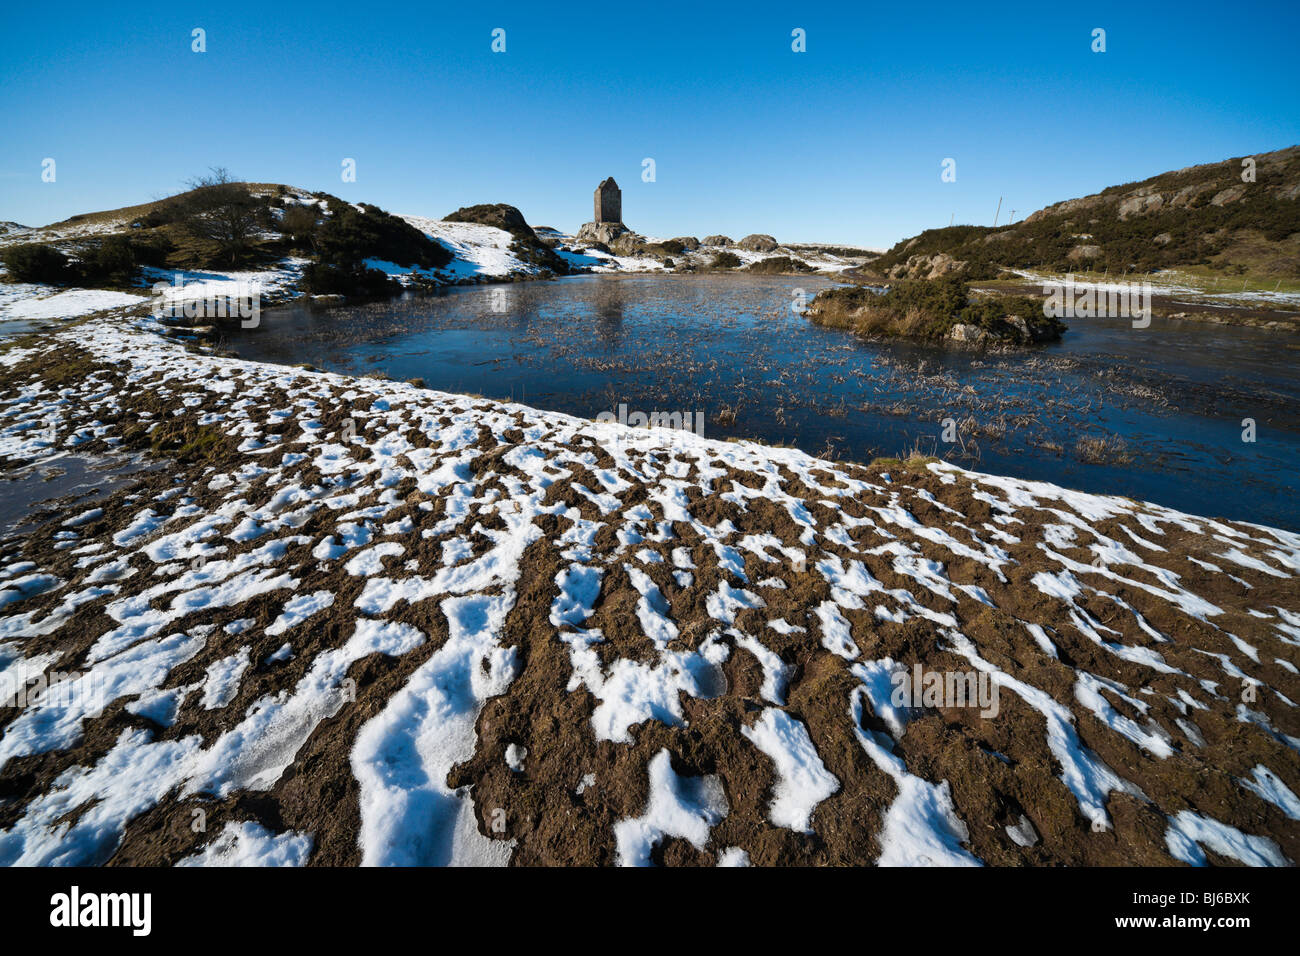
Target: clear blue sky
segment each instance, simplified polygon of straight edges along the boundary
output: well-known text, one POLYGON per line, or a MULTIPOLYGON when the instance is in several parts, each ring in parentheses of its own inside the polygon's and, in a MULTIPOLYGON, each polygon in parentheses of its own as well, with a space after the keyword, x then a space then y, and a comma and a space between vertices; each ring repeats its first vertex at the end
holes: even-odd
POLYGON ((532 222, 572 230, 591 216, 591 193, 599 179, 613 174, 624 189, 624 219, 633 229, 652 235, 769 232, 783 241, 816 240, 887 246, 924 228, 956 222, 991 223, 1000 195, 1005 217, 1173 168, 1300 143, 1296 50, 1300 39, 1300 5, 1295 2, 946 4, 935 2, 866 4, 550 3, 506 4, 232 3, 159 5, 7 3, 0 15, 0 218, 35 224, 161 197, 211 166, 223 165, 242 179, 290 183, 401 212, 437 216, 472 202, 510 202, 532 222), (806 29, 807 53, 791 52, 791 29, 806 29), (339 181, 344 157, 357 160, 357 182, 339 181), (206 29, 207 53, 190 52, 194 27, 206 29), (1090 51, 1094 27, 1107 30, 1107 53, 1090 51), (506 29, 506 53, 491 53, 491 30, 506 29), (939 181, 945 157, 957 160, 957 182, 939 181), (43 158, 57 160, 57 182, 41 182, 43 158), (640 179, 644 157, 656 160, 656 182, 640 179))

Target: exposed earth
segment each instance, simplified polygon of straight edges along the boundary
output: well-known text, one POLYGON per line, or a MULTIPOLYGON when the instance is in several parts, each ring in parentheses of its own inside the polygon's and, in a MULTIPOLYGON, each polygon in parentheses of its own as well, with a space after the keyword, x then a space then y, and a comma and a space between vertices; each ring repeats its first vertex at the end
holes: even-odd
POLYGON ((64 456, 142 463, 136 478, 90 498, 64 499, 0 544, 0 675, 65 673, 70 679, 0 711, 0 864, 280 863, 285 864, 1289 864, 1300 857, 1300 534, 916 460, 853 465, 750 443, 712 441, 678 429, 635 429, 391 382, 225 359, 162 337, 152 322, 95 319, 11 344, 0 356, 0 472, 12 479, 64 456), (894 674, 917 667, 995 691, 995 710, 946 697, 896 702, 894 674))

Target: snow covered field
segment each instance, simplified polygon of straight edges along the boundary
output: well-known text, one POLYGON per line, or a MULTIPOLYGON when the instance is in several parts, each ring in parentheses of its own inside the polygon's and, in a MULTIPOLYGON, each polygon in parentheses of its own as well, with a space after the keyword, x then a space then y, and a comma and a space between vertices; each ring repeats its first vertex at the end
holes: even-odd
POLYGON ((1100 293, 1122 292, 1144 282, 1149 285, 1152 294, 1179 297, 1205 304, 1219 303, 1224 306, 1254 305, 1265 307, 1300 307, 1300 293, 1274 290, 1231 291, 1232 283, 1231 277, 1225 277, 1220 292, 1218 283, 1209 284, 1203 279, 1195 279, 1174 269, 1152 274, 1135 274, 1131 277, 1106 281, 1092 281, 1017 269, 1010 271, 1034 284, 1048 288, 1056 287, 1077 290, 1088 286, 1100 293))
POLYGON ((106 290, 84 289, 61 289, 57 287, 25 283, 0 283, 0 322, 23 320, 76 318, 99 311, 138 305, 143 300, 143 296, 106 290))
POLYGON ((1300 855, 1300 535, 940 465, 868 469, 753 444, 712 441, 684 431, 633 429, 415 387, 188 353, 144 323, 99 318, 0 354, 0 461, 7 476, 66 454, 106 456, 153 445, 176 463, 106 497, 71 504, 0 549, 0 678, 61 672, 67 680, 0 711, 0 864, 627 863, 974 865, 1240 862, 1283 866, 1300 855), (947 696, 899 704, 897 675, 918 668, 994 692, 994 715, 947 696))
POLYGON ((268 269, 224 271, 167 270, 145 266, 141 271, 142 279, 152 295, 156 286, 166 286, 161 292, 165 308, 183 304, 186 300, 227 299, 250 295, 255 291, 259 296, 280 298, 297 294, 297 284, 309 260, 300 258, 286 258, 277 267, 268 269))

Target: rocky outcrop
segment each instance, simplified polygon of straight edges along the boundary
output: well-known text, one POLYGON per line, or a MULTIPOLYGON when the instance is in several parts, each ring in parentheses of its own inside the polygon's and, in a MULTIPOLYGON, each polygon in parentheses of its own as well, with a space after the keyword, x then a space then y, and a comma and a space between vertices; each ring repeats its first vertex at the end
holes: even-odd
POLYGON ((463 207, 444 217, 444 221, 474 223, 498 228, 510 233, 517 238, 538 238, 533 229, 529 226, 520 210, 509 204, 500 203, 496 204, 485 204, 463 207))
POLYGON ((1201 195, 1216 188, 1215 183, 1199 183, 1182 188, 1173 194, 1168 201, 1167 205, 1172 208, 1185 208, 1195 205, 1201 195))
POLYGON ((1027 216, 1023 221, 1027 223, 1032 223, 1051 216, 1073 213, 1090 210, 1105 201, 1099 195, 1068 200, 1046 207, 1027 216))
POLYGON ((1245 194, 1246 188, 1245 184, 1238 184, 1218 192, 1210 201, 1210 205, 1221 206, 1237 201, 1245 194))
POLYGON ((552 236, 542 237, 527 223, 519 209, 509 204, 500 203, 475 205, 459 209, 445 217, 443 221, 472 223, 497 228, 507 232, 515 239, 510 248, 517 256, 533 265, 560 275, 570 274, 571 268, 567 260, 557 254, 556 249, 560 244, 557 238, 552 236))
POLYGON ((915 255, 908 258, 905 263, 898 264, 888 271, 889 278, 896 279, 921 278, 930 279, 943 277, 959 271, 966 265, 965 261, 957 260, 944 252, 933 255, 915 255))
POLYGON ((948 331, 947 340, 955 344, 982 347, 1004 347, 1008 345, 1028 345, 1057 340, 1061 336, 1049 326, 1043 323, 1031 324, 1022 316, 1008 314, 1002 319, 1011 330, 995 325, 994 333, 981 326, 968 323, 957 323, 948 331))
POLYGON ((645 254, 646 249, 644 236, 625 230, 608 243, 612 252, 618 255, 629 256, 645 254))
POLYGON ((953 326, 948 336, 953 342, 970 345, 977 345, 982 344, 988 339, 988 333, 977 325, 960 323, 953 326))
POLYGON ((586 242, 599 243, 608 246, 612 246, 614 240, 630 232, 627 226, 620 222, 615 223, 603 222, 587 222, 581 226, 575 238, 578 243, 586 242))
POLYGON ((727 247, 733 245, 733 240, 727 236, 718 234, 704 237, 702 243, 707 246, 727 247))
POLYGON ((1122 200, 1118 205, 1117 214, 1120 219, 1124 220, 1133 215, 1143 215, 1160 210, 1164 204, 1164 199, 1160 194, 1153 191, 1143 190, 1129 196, 1122 200))
POLYGON ((770 252, 778 249, 778 244, 774 237, 764 234, 751 234, 741 239, 736 245, 740 248, 755 252, 770 252))

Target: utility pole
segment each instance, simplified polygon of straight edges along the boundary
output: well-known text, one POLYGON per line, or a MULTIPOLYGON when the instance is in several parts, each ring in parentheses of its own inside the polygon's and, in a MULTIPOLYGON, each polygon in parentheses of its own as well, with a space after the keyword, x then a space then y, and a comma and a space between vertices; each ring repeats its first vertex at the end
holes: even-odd
POLYGON ((1000 196, 998 203, 997 212, 995 212, 995 218, 993 224, 994 227, 996 227, 999 214, 1000 214, 1000 205, 1001 207, 1003 197, 1000 196))
POLYGON ((953 224, 954 219, 955 221, 955 210, 950 217, 950 228, 953 224))

